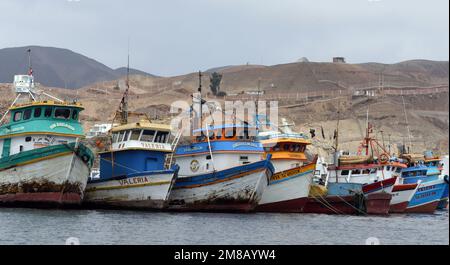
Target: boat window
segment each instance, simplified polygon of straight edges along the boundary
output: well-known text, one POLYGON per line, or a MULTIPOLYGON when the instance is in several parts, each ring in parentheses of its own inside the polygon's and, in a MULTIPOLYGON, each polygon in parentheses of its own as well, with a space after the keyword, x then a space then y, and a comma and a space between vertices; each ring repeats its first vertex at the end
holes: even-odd
POLYGON ((359 170, 352 170, 352 174, 357 175, 361 174, 361 171, 359 170))
POLYGON ((113 133, 112 138, 113 143, 116 143, 118 140, 119 133, 113 133))
POLYGON ((153 142, 154 137, 155 133, 155 131, 151 130, 144 130, 142 134, 141 141, 149 142, 153 142))
POLYGON ((240 156, 240 160, 243 161, 248 161, 249 157, 248 159, 248 156, 240 156))
POLYGON ((402 169, 400 168, 396 168, 396 172, 399 173, 400 173, 402 169))
POLYGON ((289 149, 289 145, 287 144, 286 143, 283 147, 284 152, 285 151, 288 151, 289 149))
POLYGON ((371 170, 369 169, 364 169, 362 172, 362 174, 366 174, 364 175, 370 174, 371 170))
POLYGON ((218 131, 217 129, 216 135, 216 139, 220 140, 222 137, 222 131, 220 128, 218 131))
POLYGON ((390 171, 391 169, 390 165, 389 167, 388 165, 386 168, 387 171, 390 171))
POLYGON ((350 175, 349 174, 349 170, 342 170, 341 173, 341 175, 346 176, 350 175))
POLYGON ((29 120, 31 118, 32 114, 32 109, 27 109, 24 111, 23 118, 25 120, 29 120))
POLYGON ((377 172, 377 168, 372 168, 370 171, 371 175, 372 174, 377 172))
POLYGON ((236 134, 236 128, 233 127, 232 129, 226 129, 225 132, 225 138, 233 138, 236 134))
POLYGON ((56 108, 55 113, 55 118, 64 119, 69 119, 70 117, 70 109, 66 108, 56 108))
POLYGON ((278 144, 272 149, 275 151, 280 151, 281 149, 280 145, 278 144))
POLYGON ((300 152, 300 145, 296 144, 298 145, 295 145, 295 152, 300 152))
POLYGON ((44 114, 45 118, 46 116, 47 118, 52 116, 52 111, 54 110, 50 107, 47 107, 45 110, 44 114))
POLYGON ((300 152, 304 152, 306 148, 306 146, 305 145, 301 145, 300 148, 300 152))
POLYGON ((211 160, 211 155, 207 155, 209 156, 206 156, 206 160, 211 160))
POLYGON ((40 117, 42 112, 42 108, 35 108, 34 111, 34 116, 35 118, 39 118, 40 117))
POLYGON ((294 152, 295 149, 294 145, 290 145, 289 150, 290 152, 294 152))
POLYGON ((129 130, 127 131, 125 131, 125 133, 123 141, 128 141, 129 137, 131 133, 131 131, 129 130))
POLYGON ((396 171, 396 167, 392 167, 391 171, 394 171, 392 172, 396 171))
POLYGON ((168 136, 168 132, 159 132, 158 130, 156 137, 155 142, 160 143, 166 143, 168 136))
POLYGON ((121 131, 123 132, 118 132, 118 135, 117 142, 122 142, 123 141, 123 137, 125 132, 121 131))
POLYGON ((72 119, 74 120, 78 120, 78 111, 77 110, 73 110, 72 115, 72 119))
POLYGON ((203 132, 201 136, 197 136, 196 139, 197 142, 203 142, 205 139, 205 135, 203 135, 203 132))
POLYGON ((137 141, 139 140, 139 137, 141 133, 141 130, 132 130, 132 131, 131 135, 130 140, 137 141))
POLYGON ((18 111, 16 112, 15 112, 13 120, 15 122, 20 121, 22 117, 22 111, 18 111))
POLYGON ((215 135, 214 131, 209 131, 209 136, 210 140, 214 140, 215 136, 215 135))
POLYGON ((31 142, 32 141, 32 137, 29 136, 25 138, 26 143, 27 142, 31 142))

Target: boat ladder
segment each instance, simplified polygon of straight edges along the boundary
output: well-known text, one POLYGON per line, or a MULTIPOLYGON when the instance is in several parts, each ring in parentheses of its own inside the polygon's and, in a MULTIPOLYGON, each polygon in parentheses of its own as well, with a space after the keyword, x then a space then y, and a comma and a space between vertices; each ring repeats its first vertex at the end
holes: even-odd
POLYGON ((172 145, 172 152, 168 155, 166 157, 165 161, 165 165, 164 165, 166 169, 170 169, 172 165, 173 161, 174 154, 177 146, 181 137, 183 131, 181 130, 180 130, 175 137, 173 141, 171 147, 172 145))

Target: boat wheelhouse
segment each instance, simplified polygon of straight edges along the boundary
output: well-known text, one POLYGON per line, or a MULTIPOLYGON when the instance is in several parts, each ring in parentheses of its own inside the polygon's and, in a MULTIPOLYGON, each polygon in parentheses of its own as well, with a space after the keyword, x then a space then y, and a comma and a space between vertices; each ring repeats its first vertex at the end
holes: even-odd
POLYGON ((56 207, 80 204, 83 197, 88 177, 93 163, 94 155, 80 140, 84 137, 83 129, 79 120, 79 115, 83 108, 80 103, 63 101, 41 91, 35 91, 34 80, 30 70, 30 75, 15 76, 14 83, 17 97, 2 119, 2 123, 9 115, 9 121, 0 126, 0 204, 8 206, 56 207), (44 96, 52 100, 43 100, 44 96), (29 98, 24 100, 24 96, 29 98))

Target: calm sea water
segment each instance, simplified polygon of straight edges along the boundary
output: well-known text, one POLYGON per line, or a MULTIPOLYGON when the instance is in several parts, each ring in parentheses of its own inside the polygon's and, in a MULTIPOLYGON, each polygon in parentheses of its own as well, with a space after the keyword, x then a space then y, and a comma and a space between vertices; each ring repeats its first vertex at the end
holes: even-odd
POLYGON ((126 211, 66 210, 0 209, 0 244, 49 244, 64 245, 68 237, 75 237, 79 239, 80 244, 144 244, 148 245, 157 244, 169 245, 176 244, 198 244, 202 245, 229 244, 352 244, 364 245, 368 238, 375 237, 383 244, 449 244, 449 215, 447 210, 431 215, 393 215, 388 217, 338 216, 307 214, 226 214, 192 213, 162 213, 126 211))

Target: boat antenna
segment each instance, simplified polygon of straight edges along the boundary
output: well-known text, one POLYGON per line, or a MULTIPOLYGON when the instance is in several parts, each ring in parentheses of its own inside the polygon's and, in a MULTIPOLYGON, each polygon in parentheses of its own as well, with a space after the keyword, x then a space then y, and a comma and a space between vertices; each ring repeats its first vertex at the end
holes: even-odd
POLYGON ((30 47, 27 51, 28 55, 28 67, 29 65, 28 71, 28 73, 31 77, 33 74, 32 64, 31 55, 31 49, 30 47))
POLYGON ((408 116, 406 110, 406 104, 404 98, 404 96, 402 96, 403 106, 405 117, 406 124, 408 135, 409 143, 408 154, 411 147, 412 149, 412 141, 411 137, 412 138, 409 124, 408 120, 408 116))

